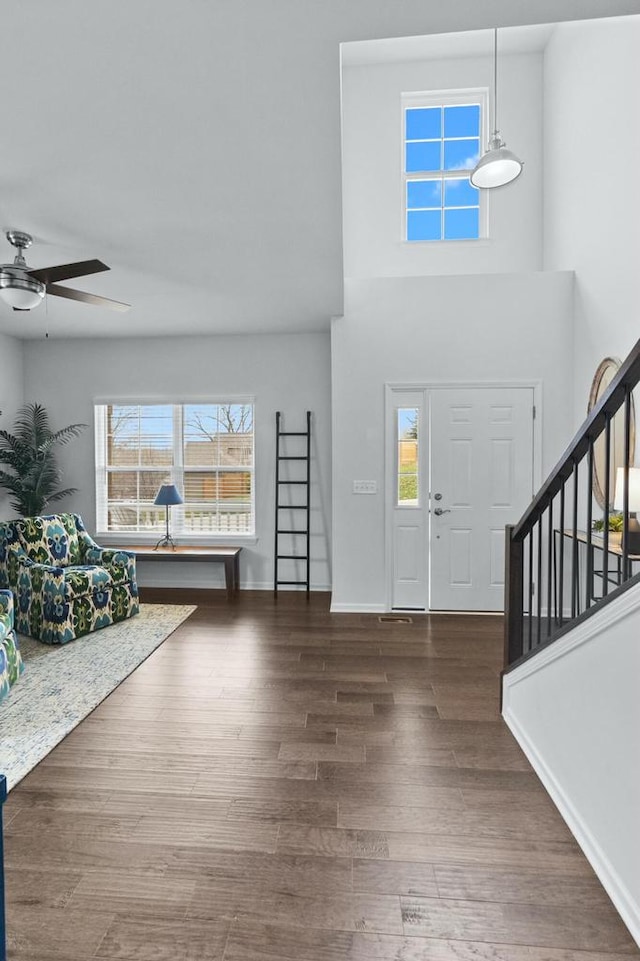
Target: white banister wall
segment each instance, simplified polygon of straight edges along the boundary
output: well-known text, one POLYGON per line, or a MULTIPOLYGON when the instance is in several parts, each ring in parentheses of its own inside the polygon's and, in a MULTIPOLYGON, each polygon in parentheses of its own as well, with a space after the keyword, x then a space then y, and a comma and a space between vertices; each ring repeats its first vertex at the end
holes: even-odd
POLYGON ((544 270, 575 270, 574 343, 574 422, 577 427, 584 417, 591 381, 599 363, 605 356, 625 357, 637 339, 640 310, 640 272, 637 268, 637 252, 640 248, 640 179, 632 174, 614 174, 625 157, 637 157, 640 149, 640 112, 637 105, 638 53, 640 41, 640 16, 557 25, 544 53, 544 158, 544 270), (617 134, 601 138, 598 150, 593 149, 593 117, 606 116, 605 127, 617 134), (605 181, 606 189, 597 189, 605 181))
POLYGON ((640 945, 640 771, 638 743, 640 728, 640 584, 636 585, 557 641, 508 674, 503 681, 503 716, 570 828, 635 939, 640 945))

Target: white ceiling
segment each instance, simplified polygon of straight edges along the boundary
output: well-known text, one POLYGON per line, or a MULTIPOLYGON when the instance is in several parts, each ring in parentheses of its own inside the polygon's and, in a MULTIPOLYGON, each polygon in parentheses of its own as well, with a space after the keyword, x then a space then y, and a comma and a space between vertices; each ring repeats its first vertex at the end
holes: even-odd
MULTIPOLYGON (((372 64, 492 56, 495 32, 491 29, 423 36, 401 37, 346 43, 342 45, 342 66, 359 66, 372 64)), ((554 28, 553 24, 542 24, 507 28, 498 31, 498 54, 520 54, 540 52, 545 48, 554 28)))
MULTIPOLYGON (((135 305, 125 315, 52 297, 30 314, 15 313, 0 303, 0 331, 23 337, 100 336, 323 330, 342 307, 339 62, 340 43, 511 24, 639 12, 639 0, 593 0, 459 0, 447 4, 437 0, 127 0, 21 0, 4 10, 0 46, 3 117, 0 157, 0 225, 28 230, 37 238, 26 259, 34 267, 96 257, 111 265, 111 271, 68 284, 135 305)), ((0 261, 12 261, 14 251, 0 236, 0 261)))

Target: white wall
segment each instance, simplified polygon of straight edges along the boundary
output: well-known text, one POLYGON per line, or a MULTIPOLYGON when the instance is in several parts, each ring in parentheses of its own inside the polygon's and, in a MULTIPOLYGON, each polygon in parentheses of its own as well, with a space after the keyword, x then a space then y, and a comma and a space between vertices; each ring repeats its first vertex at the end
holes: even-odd
POLYGON ((638 618, 640 614, 640 585, 635 586, 616 602, 609 605, 535 657, 504 677, 504 715, 506 720, 594 868, 635 939, 640 943, 640 832, 637 825, 640 808, 640 768, 637 762, 640 725, 638 618))
POLYGON ((546 49, 544 65, 544 159, 545 181, 544 214, 544 260, 546 270, 575 270, 575 427, 584 419, 591 380, 601 358, 610 355, 624 357, 640 336, 640 180, 636 171, 640 149, 640 110, 638 106, 638 52, 640 48, 640 16, 558 25, 546 49))
POLYGON ((363 277, 465 273, 510 272, 540 270, 542 261, 542 55, 532 53, 500 57, 499 123, 508 145, 527 160, 522 174, 515 183, 490 193, 489 202, 489 239, 480 241, 408 243, 403 240, 402 122, 401 93, 491 86, 493 58, 435 59, 421 62, 373 64, 343 67, 343 203, 344 271, 346 277, 363 277))
POLYGON ((572 301, 573 279, 571 274, 536 273, 506 275, 348 280, 345 286, 345 317, 334 320, 332 329, 334 570, 333 575, 333 603, 336 609, 384 610, 385 594, 384 387, 386 382, 425 383, 432 382, 541 381, 543 399, 542 433, 543 473, 547 473, 562 452, 571 431, 572 363, 572 301), (352 495, 353 479, 376 479, 379 494, 364 496, 352 495))
MULTIPOLYGON (((97 340, 42 341, 25 343, 25 398, 46 404, 55 426, 84 421, 91 427, 62 451, 60 462, 64 469, 64 485, 79 487, 79 493, 60 506, 81 513, 89 529, 95 532, 95 490, 93 398, 144 397, 198 397, 253 394, 256 401, 256 511, 257 543, 245 547, 241 559, 242 586, 269 587, 273 576, 275 410, 284 412, 286 430, 304 429, 306 409, 313 411, 311 580, 314 587, 326 590, 330 584, 330 528, 331 506, 330 471, 330 334, 317 334, 97 340)), ((139 563, 141 585, 206 587, 213 582, 222 584, 222 570, 215 565, 147 564, 139 563)))
MULTIPOLYGON (((24 402, 24 372, 23 343, 13 337, 0 333, 0 429, 7 430, 13 432, 15 414, 24 402)), ((0 519, 7 519, 14 514, 10 506, 10 500, 4 490, 0 490, 0 519)))

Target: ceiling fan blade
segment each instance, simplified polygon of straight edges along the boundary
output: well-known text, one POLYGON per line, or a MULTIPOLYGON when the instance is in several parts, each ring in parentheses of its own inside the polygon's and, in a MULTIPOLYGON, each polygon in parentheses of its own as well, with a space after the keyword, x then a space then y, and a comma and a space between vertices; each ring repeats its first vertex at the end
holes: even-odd
POLYGON ((28 269, 27 272, 30 276, 46 284, 54 283, 63 280, 65 280, 109 270, 109 267, 99 260, 94 259, 85 261, 72 263, 37 269, 28 269))
POLYGON ((131 305, 120 302, 74 289, 52 284, 47 284, 47 293, 56 296, 99 306, 123 312, 129 310, 131 305))

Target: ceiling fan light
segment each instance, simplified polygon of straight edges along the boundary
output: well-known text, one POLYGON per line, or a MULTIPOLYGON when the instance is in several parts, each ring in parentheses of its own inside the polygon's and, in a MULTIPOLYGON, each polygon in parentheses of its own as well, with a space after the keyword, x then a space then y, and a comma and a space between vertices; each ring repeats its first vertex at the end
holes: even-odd
POLYGON ((17 276, 14 272, 5 269, 0 271, 0 297, 10 307, 21 310, 29 310, 38 306, 43 299, 46 289, 45 285, 34 278, 17 276))
POLYGON ((524 163, 511 151, 507 149, 505 144, 499 136, 495 136, 490 142, 487 152, 481 158, 470 175, 470 181, 473 186, 479 188, 492 188, 505 185, 515 180, 521 173, 524 163))

